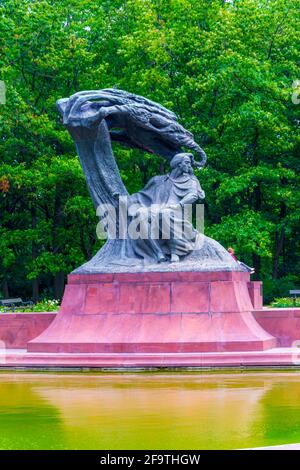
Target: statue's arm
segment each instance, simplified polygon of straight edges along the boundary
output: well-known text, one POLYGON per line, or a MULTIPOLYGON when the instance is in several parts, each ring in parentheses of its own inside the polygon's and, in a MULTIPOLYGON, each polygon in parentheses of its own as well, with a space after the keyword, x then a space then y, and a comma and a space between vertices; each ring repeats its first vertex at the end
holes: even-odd
POLYGON ((179 203, 182 206, 186 204, 192 204, 196 202, 199 199, 198 194, 197 192, 191 191, 183 197, 179 203))
POLYGON ((181 200, 179 204, 182 206, 186 204, 192 204, 196 202, 200 199, 204 199, 205 197, 205 193, 201 187, 199 181, 195 178, 192 185, 191 189, 181 200))

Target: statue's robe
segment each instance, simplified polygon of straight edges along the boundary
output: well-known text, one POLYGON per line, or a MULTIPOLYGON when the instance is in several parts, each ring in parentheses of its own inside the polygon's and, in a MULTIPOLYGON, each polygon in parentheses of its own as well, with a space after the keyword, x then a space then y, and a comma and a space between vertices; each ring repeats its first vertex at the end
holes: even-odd
POLYGON ((143 234, 147 233, 147 238, 141 237, 135 241, 135 249, 136 255, 143 257, 143 255, 156 258, 160 258, 164 255, 176 254, 180 256, 186 255, 194 249, 194 243, 198 232, 193 227, 191 223, 187 218, 183 208, 187 204, 192 204, 198 200, 204 198, 204 193, 197 178, 192 174, 183 174, 179 176, 174 176, 174 171, 169 174, 153 177, 141 191, 133 195, 128 198, 128 206, 129 212, 133 217, 137 216, 141 225, 144 225, 141 231, 143 234), (153 226, 155 234, 159 236, 153 238, 153 226))

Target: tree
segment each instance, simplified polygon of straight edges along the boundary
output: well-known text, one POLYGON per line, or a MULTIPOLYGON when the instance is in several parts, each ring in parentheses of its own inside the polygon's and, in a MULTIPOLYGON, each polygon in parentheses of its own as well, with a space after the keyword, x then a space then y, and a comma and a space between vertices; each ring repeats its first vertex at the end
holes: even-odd
MULTIPOLYGON (((24 290, 30 295, 28 288, 30 279, 36 298, 38 284, 40 292, 61 296, 63 277, 74 267, 89 257, 99 246, 95 234, 96 219, 72 143, 61 125, 55 106, 55 100, 80 90, 116 86, 160 102, 177 113, 183 125, 194 133, 197 142, 208 152, 208 166, 198 174, 206 193, 206 233, 214 237, 226 246, 232 245, 241 259, 255 266, 257 278, 262 278, 268 288, 266 299, 284 292, 298 280, 300 268, 299 205, 299 107, 291 99, 293 82, 299 78, 297 5, 291 0, 236 0, 230 3, 219 0, 109 0, 103 1, 67 0, 6 0, 0 2, 0 79, 5 80, 7 88, 7 105, 0 105, 0 154, 2 162, 0 168, 1 251, 3 255, 0 274, 4 292, 24 290)), ((120 149, 116 144, 115 152, 123 179, 130 192, 139 190, 154 173, 167 170, 159 159, 150 155, 141 156, 137 151, 120 149)))

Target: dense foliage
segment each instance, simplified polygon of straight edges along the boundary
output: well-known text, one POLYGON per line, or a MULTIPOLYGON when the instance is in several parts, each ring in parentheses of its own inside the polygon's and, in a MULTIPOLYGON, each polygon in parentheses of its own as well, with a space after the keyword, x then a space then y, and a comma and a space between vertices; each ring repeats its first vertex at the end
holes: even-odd
POLYGON ((300 299, 298 298, 287 297, 283 298, 276 298, 272 301, 270 306, 276 308, 294 308, 292 307, 300 308, 300 299))
MULTIPOLYGON (((299 148, 299 99, 292 100, 293 82, 299 78, 299 29, 297 1, 291 0, 196 0, 0 0, 0 80, 6 81, 7 104, 0 104, 0 278, 2 296, 19 295, 36 299, 40 296, 61 297, 65 275, 92 255, 100 246, 95 234, 96 219, 73 143, 62 126, 55 105, 56 100, 81 90, 116 86, 145 96, 161 103, 176 112, 184 126, 193 132, 198 143, 204 147, 208 155, 208 166, 198 174, 206 194, 206 233, 227 246, 233 246, 240 259, 255 267, 257 278, 264 280, 267 300, 284 294, 299 282, 300 263, 299 148)), ((130 192, 136 191, 156 172, 167 169, 158 158, 116 146, 114 150, 125 184, 130 192)))

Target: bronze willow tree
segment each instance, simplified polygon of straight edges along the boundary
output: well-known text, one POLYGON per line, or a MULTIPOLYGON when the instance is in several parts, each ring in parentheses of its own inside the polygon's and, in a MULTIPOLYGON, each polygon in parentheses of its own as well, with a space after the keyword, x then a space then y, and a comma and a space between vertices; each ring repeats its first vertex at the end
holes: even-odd
MULTIPOLYGON (((79 92, 69 98, 59 100, 56 104, 63 117, 63 122, 73 138, 86 179, 93 203, 96 208, 101 204, 109 204, 118 210, 119 197, 129 195, 121 179, 111 146, 111 141, 159 155, 169 162, 178 154, 187 149, 195 152, 200 158, 199 162, 192 157, 193 166, 203 167, 206 162, 206 155, 202 148, 194 141, 193 135, 178 123, 175 114, 159 104, 140 96, 116 89, 106 89, 79 92)), ((93 259, 76 270, 76 272, 118 271, 147 269, 158 270, 244 270, 219 243, 199 233, 195 245, 195 249, 179 263, 175 267, 168 262, 158 266, 155 259, 137 252, 135 241, 129 238, 109 238, 103 248, 95 255, 93 259)))

